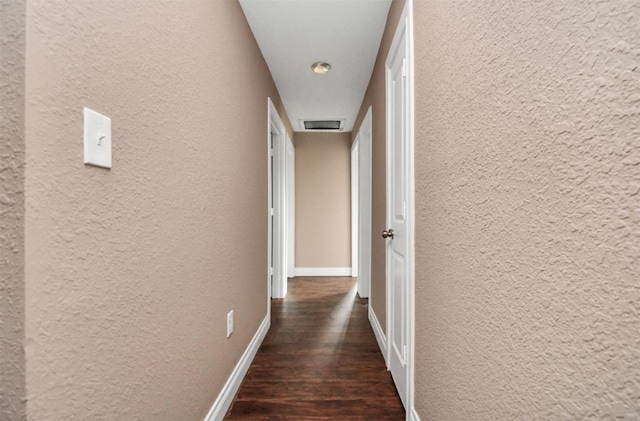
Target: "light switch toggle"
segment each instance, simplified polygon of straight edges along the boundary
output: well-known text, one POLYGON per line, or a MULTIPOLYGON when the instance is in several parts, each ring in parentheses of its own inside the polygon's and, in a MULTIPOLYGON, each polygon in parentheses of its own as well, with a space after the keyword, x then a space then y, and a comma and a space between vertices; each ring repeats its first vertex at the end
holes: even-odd
POLYGON ((106 168, 112 168, 111 119, 103 115, 85 107, 84 110, 84 163, 90 165, 106 168))

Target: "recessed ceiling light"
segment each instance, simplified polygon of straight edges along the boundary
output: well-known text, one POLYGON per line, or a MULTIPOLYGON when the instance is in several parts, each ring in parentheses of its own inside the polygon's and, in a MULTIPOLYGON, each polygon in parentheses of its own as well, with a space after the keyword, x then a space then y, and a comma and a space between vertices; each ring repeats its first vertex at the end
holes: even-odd
POLYGON ((325 74, 330 71, 331 67, 331 65, 330 64, 325 62, 320 61, 313 64, 312 64, 311 68, 314 73, 319 74, 325 74))

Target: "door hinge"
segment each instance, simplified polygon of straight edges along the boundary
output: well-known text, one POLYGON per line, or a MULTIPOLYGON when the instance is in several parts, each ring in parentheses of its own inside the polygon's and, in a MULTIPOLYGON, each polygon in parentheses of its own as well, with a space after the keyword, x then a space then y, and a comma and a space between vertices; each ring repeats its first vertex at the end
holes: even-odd
POLYGON ((406 62, 406 58, 403 58, 402 65, 402 76, 405 77, 407 76, 406 62))
POLYGON ((272 147, 269 151, 269 154, 272 158, 274 155, 274 150, 272 147))
POLYGON ((273 276, 274 272, 273 268, 271 267, 269 270, 269 275, 272 276, 273 276))
POLYGON ((274 208, 270 208, 270 216, 274 216, 274 208))

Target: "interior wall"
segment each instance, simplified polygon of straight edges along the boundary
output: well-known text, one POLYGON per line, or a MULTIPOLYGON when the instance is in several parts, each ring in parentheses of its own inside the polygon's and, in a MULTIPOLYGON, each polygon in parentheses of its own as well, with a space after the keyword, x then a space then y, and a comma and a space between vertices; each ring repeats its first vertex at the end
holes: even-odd
POLYGON ((317 133, 297 132, 295 148, 296 232, 296 268, 313 268, 323 267, 336 268, 351 267, 351 212, 350 179, 351 133, 337 133, 321 132, 317 133))
POLYGON ((237 0, 141 2, 137 1, 33 0, 27 6, 26 135, 26 331, 28 420, 202 420, 267 313, 267 96, 282 110, 273 81, 237 0), (109 170, 83 165, 83 105, 112 118, 113 168, 109 170), (234 335, 226 339, 226 313, 234 309, 234 335))
POLYGON ((24 420, 26 416, 25 395, 25 362, 23 346, 24 338, 24 149, 24 93, 25 28, 26 0, 0 0, 0 265, 0 419, 8 421, 24 420))
POLYGON ((372 210, 371 219, 372 223, 371 268, 370 302, 383 330, 386 331, 386 291, 385 280, 386 268, 385 255, 386 251, 385 241, 381 236, 382 231, 386 229, 386 159, 385 144, 386 140, 385 89, 385 64, 390 46, 406 0, 393 0, 388 15, 386 27, 382 38, 379 52, 375 64, 372 76, 355 123, 352 139, 353 142, 369 107, 372 106, 372 210))
POLYGON ((465 2, 415 1, 416 137, 416 407, 422 420, 459 419, 635 419, 640 417, 640 118, 640 3, 633 0, 544 2, 465 2))

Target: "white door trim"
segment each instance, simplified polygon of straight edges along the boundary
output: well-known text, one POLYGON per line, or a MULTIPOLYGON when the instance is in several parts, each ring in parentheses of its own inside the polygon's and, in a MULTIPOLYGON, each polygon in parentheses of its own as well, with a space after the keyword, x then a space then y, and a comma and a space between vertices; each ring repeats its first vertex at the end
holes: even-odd
POLYGON ((358 277, 359 253, 358 249, 359 243, 359 204, 359 134, 357 134, 351 148, 351 277, 358 277))
MULTIPOLYGON (((269 253, 273 253, 273 281, 269 283, 268 292, 268 298, 285 298, 287 291, 285 236, 286 225, 285 178, 285 145, 286 131, 281 119, 271 99, 268 97, 268 106, 267 151, 269 179, 268 188, 268 197, 273 199, 273 203, 269 200, 268 211, 268 247, 269 253), (274 133, 274 147, 272 152, 270 148, 271 142, 270 136, 274 133), (270 153, 273 153, 273 172, 271 166, 270 153), (273 224, 271 217, 271 207, 274 215, 273 224), (272 184, 271 179, 272 173, 274 179, 272 184), (273 243, 273 251, 271 248, 273 243)), ((268 279, 271 268, 267 268, 268 272, 268 279)))
MULTIPOLYGON (((390 200, 391 182, 390 178, 391 158, 390 150, 391 146, 390 102, 391 98, 390 94, 389 73, 390 60, 399 48, 402 37, 406 34, 407 49, 405 65, 408 91, 406 100, 407 112, 406 128, 407 132, 407 182, 406 189, 407 241, 408 245, 407 254, 407 303, 406 308, 407 332, 407 354, 406 417, 409 421, 414 411, 414 367, 415 345, 415 214, 414 147, 414 62, 413 29, 413 0, 407 0, 394 35, 393 41, 387 57, 385 82, 386 92, 386 166, 387 228, 390 223, 390 200)), ((391 345, 390 324, 390 282, 391 278, 389 261, 386 263, 386 303, 387 361, 390 360, 391 345)))
POLYGON ((286 226, 286 252, 287 277, 291 278, 295 276, 295 148, 290 138, 287 133, 286 140, 286 226))
MULTIPOLYGON (((372 108, 370 105, 358 131, 359 150, 358 157, 358 202, 359 206, 358 219, 358 294, 363 298, 369 297, 370 293, 371 269, 371 254, 372 228, 371 224, 372 202, 372 186, 371 182, 372 172, 372 108)), ((367 305, 371 307, 371 299, 367 305)))

